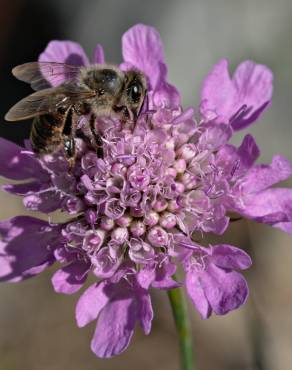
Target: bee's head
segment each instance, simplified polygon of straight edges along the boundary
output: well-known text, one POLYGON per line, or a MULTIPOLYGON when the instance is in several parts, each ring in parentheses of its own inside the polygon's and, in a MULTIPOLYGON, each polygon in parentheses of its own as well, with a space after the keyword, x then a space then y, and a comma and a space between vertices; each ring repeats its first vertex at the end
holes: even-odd
POLYGON ((124 84, 121 95, 119 100, 114 108, 115 112, 121 112, 123 121, 129 119, 135 122, 137 119, 141 110, 147 90, 146 85, 146 80, 144 75, 140 72, 136 70, 130 70, 126 72, 125 71, 124 84))

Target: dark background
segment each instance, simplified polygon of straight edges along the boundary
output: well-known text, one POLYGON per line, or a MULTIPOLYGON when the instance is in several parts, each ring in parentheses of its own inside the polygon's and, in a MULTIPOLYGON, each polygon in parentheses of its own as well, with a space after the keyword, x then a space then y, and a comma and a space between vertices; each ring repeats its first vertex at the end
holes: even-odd
MULTIPOLYGON (((30 87, 14 79, 10 72, 13 66, 30 61, 35 61, 50 39, 71 39, 81 43, 90 57, 97 42, 103 44, 108 62, 117 63, 121 61, 120 39, 123 32, 136 23, 141 22, 155 26, 159 31, 165 46, 165 53, 170 79, 182 93, 185 107, 198 104, 199 90, 202 79, 220 58, 227 57, 230 61, 232 69, 242 60, 251 59, 268 65, 275 73, 275 87, 273 105, 258 123, 248 131, 254 134, 262 150, 262 162, 269 162, 273 154, 280 153, 285 155, 292 161, 291 141, 292 137, 291 101, 292 95, 292 0, 247 0, 243 1, 217 0, 178 1, 174 0, 155 1, 113 0, 102 1, 94 0, 51 0, 47 1, 19 0, 0 0, 0 112, 1 118, 11 106, 30 92, 30 87)), ((54 294, 50 282, 51 270, 36 278, 21 284, 1 284, 0 292, 0 370, 80 370, 109 369, 130 370, 143 369, 172 370, 179 369, 176 338, 172 319, 165 292, 153 292, 155 318, 151 334, 146 338, 138 329, 128 352, 112 360, 97 360, 89 349, 93 326, 81 330, 76 327, 74 320, 74 309, 77 298, 54 294)), ((243 308, 224 317, 215 317, 203 322, 190 305, 194 337, 194 350, 199 370, 290 370, 292 366, 292 268, 292 247, 291 238, 280 231, 249 222, 240 221, 233 224, 221 240, 242 247, 254 256, 254 265, 245 275, 249 281, 251 294, 247 304, 243 308)), ((0 135, 19 143, 29 136, 30 122, 7 123, 2 119, 0 125, 0 135)), ((0 192, 0 213, 1 219, 25 213, 20 200, 0 192)), ((238 144, 245 133, 239 133, 234 140, 238 144)))

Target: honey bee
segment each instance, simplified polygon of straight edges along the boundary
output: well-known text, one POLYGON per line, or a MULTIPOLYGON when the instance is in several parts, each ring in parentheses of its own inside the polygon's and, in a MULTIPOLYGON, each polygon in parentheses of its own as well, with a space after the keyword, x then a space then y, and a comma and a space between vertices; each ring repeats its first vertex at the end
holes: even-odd
POLYGON ((52 153, 62 148, 71 168, 74 164, 76 152, 75 147, 75 139, 78 122, 81 116, 87 116, 91 134, 98 149, 98 153, 102 156, 102 141, 95 123, 97 117, 108 116, 117 118, 123 123, 130 121, 135 122, 139 115, 146 95, 146 79, 142 72, 133 69, 123 72, 116 66, 107 64, 84 67, 52 62, 32 62, 16 66, 11 73, 19 80, 29 83, 35 92, 16 103, 7 113, 5 117, 6 121, 19 121, 34 117, 30 136, 32 147, 35 152, 41 154, 52 153))

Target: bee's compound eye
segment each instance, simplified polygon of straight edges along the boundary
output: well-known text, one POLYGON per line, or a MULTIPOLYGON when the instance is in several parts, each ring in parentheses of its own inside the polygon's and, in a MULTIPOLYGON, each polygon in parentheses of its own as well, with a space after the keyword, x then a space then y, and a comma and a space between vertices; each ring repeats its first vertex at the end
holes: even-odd
POLYGON ((107 82, 112 82, 116 80, 117 80, 118 76, 116 72, 114 70, 110 69, 103 69, 101 72, 102 78, 107 82))
POLYGON ((140 84, 135 82, 136 83, 131 84, 127 89, 127 94, 130 99, 134 102, 137 103, 139 100, 141 96, 142 92, 141 86, 140 84))

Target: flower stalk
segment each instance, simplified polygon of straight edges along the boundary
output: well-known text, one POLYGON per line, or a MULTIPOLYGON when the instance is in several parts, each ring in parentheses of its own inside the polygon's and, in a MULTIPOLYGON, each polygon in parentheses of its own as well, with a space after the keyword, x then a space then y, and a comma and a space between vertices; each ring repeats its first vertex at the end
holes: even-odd
POLYGON ((180 351, 181 370, 195 370, 193 359, 192 336, 191 331, 191 327, 188 315, 187 308, 187 304, 185 296, 182 288, 176 288, 168 291, 168 295, 172 310, 173 314, 179 341, 180 351))

